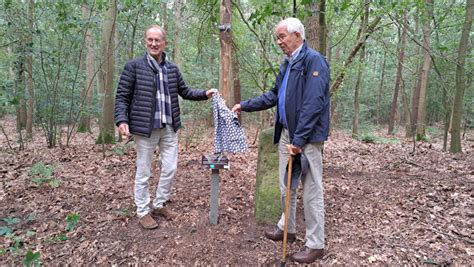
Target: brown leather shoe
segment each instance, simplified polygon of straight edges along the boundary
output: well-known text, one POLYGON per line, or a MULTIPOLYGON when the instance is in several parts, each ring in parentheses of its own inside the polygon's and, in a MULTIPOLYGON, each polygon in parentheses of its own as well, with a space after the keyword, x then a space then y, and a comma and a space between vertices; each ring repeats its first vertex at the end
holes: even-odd
POLYGON ((158 227, 158 225, 156 221, 154 220, 150 214, 148 214, 144 216, 140 218, 139 217, 139 222, 142 227, 146 229, 154 229, 158 227))
MULTIPOLYGON (((264 233, 265 237, 274 241, 283 241, 284 231, 280 230, 276 225, 274 229, 273 231, 265 231, 264 233)), ((290 243, 294 242, 296 239, 296 234, 294 233, 287 233, 287 241, 290 243)))
POLYGON ((296 253, 291 256, 292 260, 293 260, 300 263, 311 263, 318 259, 319 259, 323 258, 324 254, 324 249, 312 249, 305 246, 305 248, 299 252, 296 253))
POLYGON ((152 209, 152 215, 157 216, 162 216, 167 220, 169 221, 174 219, 177 215, 177 214, 166 207, 161 207, 163 208, 158 208, 152 209))

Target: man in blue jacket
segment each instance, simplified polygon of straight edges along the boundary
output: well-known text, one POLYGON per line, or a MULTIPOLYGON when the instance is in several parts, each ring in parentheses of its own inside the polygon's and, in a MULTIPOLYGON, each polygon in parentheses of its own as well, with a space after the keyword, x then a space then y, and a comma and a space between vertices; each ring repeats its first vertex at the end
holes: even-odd
POLYGON ((217 89, 203 90, 190 89, 185 83, 177 66, 173 63, 167 60, 164 50, 167 43, 165 30, 157 25, 151 25, 145 32, 146 55, 142 57, 129 61, 125 66, 119 81, 116 95, 115 110, 115 122, 121 135, 126 138, 133 134, 135 138, 137 152, 134 197, 140 224, 146 229, 153 229, 158 227, 157 221, 150 214, 163 216, 169 221, 177 215, 164 205, 170 197, 173 180, 177 171, 178 145, 177 131, 181 126, 178 95, 188 100, 207 100, 217 89), (155 197, 150 206, 149 185, 148 181, 151 175, 152 157, 157 145, 159 147, 161 163, 160 178, 155 197))
MULTIPOLYGON (((303 24, 297 18, 288 18, 279 22, 275 28, 276 42, 286 56, 284 63, 280 66, 275 85, 271 90, 255 98, 240 102, 233 107, 233 111, 257 111, 266 109, 276 106, 274 142, 279 144, 279 181, 283 207, 285 202, 286 188, 284 177, 289 156, 304 153, 309 163, 309 170, 306 176, 302 177, 303 189, 304 214, 306 230, 306 241, 304 249, 291 256, 293 260, 303 263, 310 263, 324 256, 324 205, 322 175, 322 159, 323 143, 328 138, 330 118, 329 113, 330 104, 329 91, 330 70, 326 59, 319 53, 307 46, 303 24)), ((292 243, 296 238, 296 187, 291 194, 288 227, 288 240, 292 243)), ((284 213, 281 217, 274 230, 264 232, 266 237, 275 241, 283 241, 284 213)))

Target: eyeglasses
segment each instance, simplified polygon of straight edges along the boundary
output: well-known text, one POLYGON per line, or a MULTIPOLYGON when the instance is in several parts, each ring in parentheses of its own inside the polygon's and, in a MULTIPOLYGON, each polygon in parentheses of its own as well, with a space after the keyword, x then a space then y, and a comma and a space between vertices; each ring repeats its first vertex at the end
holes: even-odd
POLYGON ((297 35, 296 34, 296 32, 292 32, 288 34, 281 33, 283 34, 276 35, 274 36, 274 40, 277 41, 282 41, 293 34, 297 35))
POLYGON ((165 42, 167 40, 159 39, 155 39, 149 38, 145 40, 147 41, 146 42, 150 44, 156 43, 157 44, 161 44, 165 42))

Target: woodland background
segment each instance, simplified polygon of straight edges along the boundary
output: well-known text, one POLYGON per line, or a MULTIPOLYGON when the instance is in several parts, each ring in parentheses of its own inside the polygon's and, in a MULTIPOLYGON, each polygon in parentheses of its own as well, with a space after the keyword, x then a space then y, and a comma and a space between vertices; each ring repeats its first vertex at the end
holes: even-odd
MULTIPOLYGON (((118 167, 124 155, 133 158, 133 150, 118 140, 113 121, 114 96, 118 77, 126 61, 144 54, 143 31, 150 24, 163 25, 168 32, 167 56, 179 65, 187 84, 194 88, 218 88, 230 107, 239 100, 256 96, 271 88, 282 56, 274 41, 273 28, 282 17, 297 16, 305 23, 308 44, 326 56, 331 66, 332 138, 343 143, 334 153, 345 151, 354 164, 372 149, 362 150, 361 144, 379 144, 372 157, 385 157, 388 152, 400 156, 401 162, 384 163, 396 169, 404 164, 427 167, 459 160, 457 167, 448 168, 436 179, 449 178, 453 188, 461 188, 461 192, 453 192, 467 210, 472 206, 472 198, 465 189, 472 188, 472 134, 474 107, 473 73, 474 67, 472 28, 474 1, 448 1, 422 0, 410 1, 358 0, 312 1, 308 0, 280 1, 181 0, 169 1, 66 1, 2 0, 0 12, 0 111, 2 174, 1 216, 0 235, 4 244, 0 248, 0 255, 8 263, 57 262, 53 252, 41 249, 48 244, 72 241, 76 224, 84 220, 92 224, 91 219, 71 207, 56 209, 66 222, 67 232, 47 231, 63 226, 58 220, 51 226, 46 212, 36 218, 27 216, 39 207, 20 208, 25 192, 71 194, 60 190, 71 181, 62 181, 57 164, 79 160, 93 150, 95 163, 82 170, 84 176, 77 180, 85 183, 105 164, 115 176, 113 166, 118 167), (47 242, 37 237, 42 231, 30 231, 29 223, 42 222, 50 226, 42 230, 49 235, 47 242), (416 163, 424 152, 439 155, 423 164, 416 163), (344 145, 355 145, 351 150, 344 145)), ((210 105, 199 102, 182 101, 183 125, 180 148, 197 159, 204 149, 194 151, 200 142, 213 142, 210 105)), ((274 109, 257 113, 243 114, 242 120, 249 133, 248 140, 255 144, 259 129, 271 127, 274 109)), ((126 227, 133 214, 133 204, 116 207, 126 227)), ((450 230, 462 237, 464 244, 472 244, 472 235, 454 225, 450 230)), ((335 255, 336 262, 350 262, 357 259, 377 261, 377 257, 364 253, 348 260, 335 255)), ((245 263, 268 263, 267 256, 235 261, 245 263)), ((472 214, 464 210, 459 213, 460 226, 472 219, 472 214)), ((344 157, 328 156, 327 161, 335 160, 347 169, 344 157)), ((437 172, 421 174, 417 184, 432 178, 437 172)), ((473 250, 459 249, 464 252, 460 262, 466 263, 473 250)), ((385 251, 384 262, 402 262, 404 258, 390 258, 385 251)), ((341 169, 329 167, 329 173, 337 176, 341 169)), ((122 197, 128 202, 131 195, 124 188, 122 197)), ((241 211, 251 217, 252 205, 241 211)), ((409 254, 407 263, 421 263, 409 254)), ((126 172, 133 170, 133 159, 125 159, 130 163, 126 172)), ((255 184, 246 181, 248 195, 255 184)), ((199 263, 182 257, 180 263, 199 263)), ((257 157, 254 153, 249 155, 251 163, 257 157)), ((120 263, 121 259, 115 261, 104 255, 109 262, 120 263)), ((341 177, 354 177, 354 172, 350 172, 341 177)), ((261 248, 273 250, 266 242, 261 248)), ((137 262, 132 256, 124 262, 137 262)), ((244 167, 248 163, 242 158, 240 162, 244 167)), ((261 227, 253 222, 255 232, 261 227)), ((94 203, 107 203, 96 198, 94 203)), ((194 162, 190 158, 185 167, 194 162)), ((235 175, 242 175, 237 167, 235 175)), ((362 174, 371 171, 359 170, 362 174)))

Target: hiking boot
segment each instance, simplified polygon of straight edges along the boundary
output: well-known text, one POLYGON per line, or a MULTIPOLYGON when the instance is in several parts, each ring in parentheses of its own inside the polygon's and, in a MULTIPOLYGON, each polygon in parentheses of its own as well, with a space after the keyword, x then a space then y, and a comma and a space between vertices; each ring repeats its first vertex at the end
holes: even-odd
POLYGON ((157 216, 161 216, 165 218, 165 219, 169 221, 174 219, 177 215, 176 213, 172 211, 169 208, 165 207, 161 207, 163 208, 158 208, 152 209, 152 215, 157 216))
POLYGON ((152 217, 150 214, 148 214, 144 216, 140 218, 139 217, 139 222, 142 227, 146 229, 154 229, 158 227, 158 225, 156 221, 152 217))

